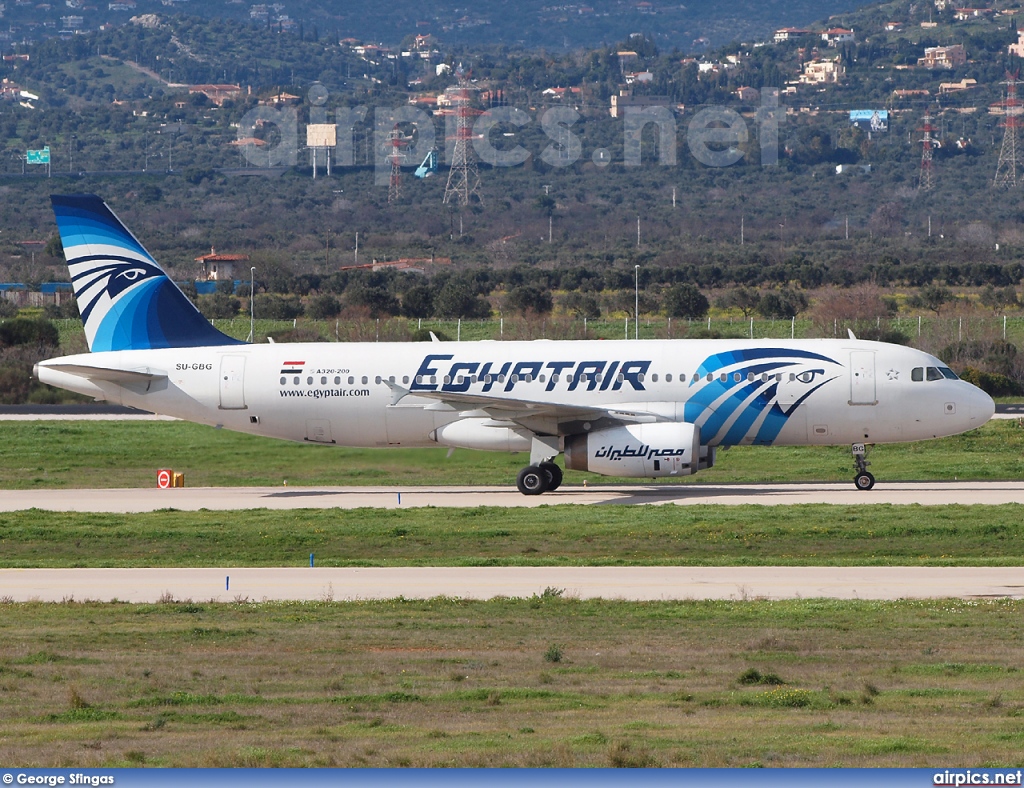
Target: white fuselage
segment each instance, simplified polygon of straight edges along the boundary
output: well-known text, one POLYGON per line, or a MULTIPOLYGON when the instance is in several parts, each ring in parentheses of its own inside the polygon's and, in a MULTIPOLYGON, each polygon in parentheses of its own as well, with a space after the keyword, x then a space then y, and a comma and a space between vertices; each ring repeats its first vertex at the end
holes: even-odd
MULTIPOLYGON (((907 347, 855 340, 646 340, 423 343, 305 343, 114 351, 51 359, 36 366, 40 381, 110 401, 192 421, 275 438, 359 447, 438 446, 438 430, 459 420, 489 418, 482 405, 467 404, 467 398, 521 402, 541 410, 543 405, 648 413, 659 421, 683 421, 698 424, 703 445, 827 445, 913 441, 960 433, 984 424, 994 412, 991 398, 967 382, 914 371, 945 368, 935 357, 907 347), (136 379, 119 378, 110 369, 136 374, 136 379), (91 367, 108 371, 97 376, 80 371, 91 367)), ((536 433, 563 436, 580 426, 542 416, 531 422, 528 415, 519 421, 536 433)))

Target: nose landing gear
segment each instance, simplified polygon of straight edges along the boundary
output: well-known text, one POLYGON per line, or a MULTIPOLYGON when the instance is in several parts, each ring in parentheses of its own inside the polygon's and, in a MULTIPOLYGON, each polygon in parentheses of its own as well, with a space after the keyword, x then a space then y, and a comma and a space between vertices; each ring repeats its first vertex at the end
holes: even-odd
POLYGON ((852 444, 852 452, 857 472, 854 478, 854 482, 857 489, 862 490, 868 490, 872 489, 875 483, 875 478, 866 468, 871 464, 866 459, 867 450, 865 444, 852 444))

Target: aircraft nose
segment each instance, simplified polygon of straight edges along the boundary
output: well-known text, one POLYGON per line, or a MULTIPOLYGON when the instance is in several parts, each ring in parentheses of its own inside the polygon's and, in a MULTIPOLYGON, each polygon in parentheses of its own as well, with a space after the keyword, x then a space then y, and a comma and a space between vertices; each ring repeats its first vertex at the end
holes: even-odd
POLYGON ((995 403, 991 396, 979 388, 974 387, 969 400, 971 421, 978 426, 982 425, 991 419, 995 412, 995 403))

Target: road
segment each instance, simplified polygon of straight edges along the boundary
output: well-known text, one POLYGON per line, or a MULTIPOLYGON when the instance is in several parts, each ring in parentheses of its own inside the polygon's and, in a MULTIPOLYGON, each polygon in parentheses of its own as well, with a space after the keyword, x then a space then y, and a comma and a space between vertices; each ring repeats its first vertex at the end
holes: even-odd
POLYGON ((730 484, 563 486, 557 492, 525 497, 510 487, 266 487, 101 489, 0 490, 0 511, 17 511, 32 508, 55 511, 126 513, 152 511, 169 507, 186 511, 207 510, 363 508, 466 507, 488 506, 519 507, 566 504, 589 505, 634 505, 639 504, 710 505, 727 506, 747 504, 769 505, 828 504, 855 506, 870 504, 924 505, 1024 503, 1024 482, 879 482, 872 491, 857 491, 851 483, 763 484, 730 484))
POLYGON ((163 600, 222 601, 333 601, 405 598, 424 599, 440 596, 474 599, 538 596, 551 587, 573 597, 636 600, 726 600, 818 598, 887 600, 905 598, 959 598, 1024 597, 1024 569, 1016 567, 552 567, 244 568, 89 569, 0 569, 0 600, 58 602, 63 600, 153 603, 163 600))

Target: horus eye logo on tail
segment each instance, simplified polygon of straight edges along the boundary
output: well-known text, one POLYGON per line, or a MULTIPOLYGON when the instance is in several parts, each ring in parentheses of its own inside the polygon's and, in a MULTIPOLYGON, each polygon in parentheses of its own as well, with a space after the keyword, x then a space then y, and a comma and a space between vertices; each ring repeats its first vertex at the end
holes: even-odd
POLYGON ((52 195, 51 200, 90 349, 96 351, 227 345, 240 343, 213 328, 169 278, 154 259, 100 198, 94 195, 52 195))

